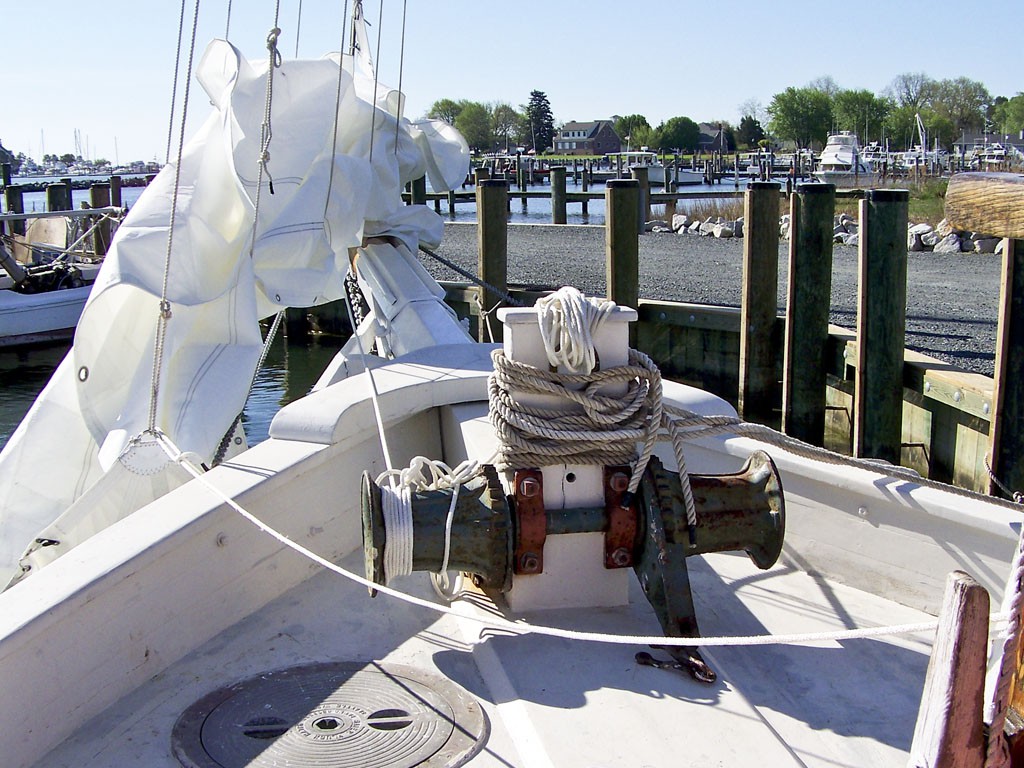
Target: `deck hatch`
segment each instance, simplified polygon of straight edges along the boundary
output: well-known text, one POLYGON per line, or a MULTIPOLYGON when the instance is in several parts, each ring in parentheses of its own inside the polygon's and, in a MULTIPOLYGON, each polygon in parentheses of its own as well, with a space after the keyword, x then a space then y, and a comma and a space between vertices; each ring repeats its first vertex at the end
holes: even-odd
POLYGON ((171 737, 174 754, 185 768, 226 768, 289 765, 374 768, 402 768, 463 765, 479 752, 488 737, 488 723, 479 703, 446 678, 409 667, 363 663, 313 663, 264 673, 213 691, 189 707, 177 720, 171 737))

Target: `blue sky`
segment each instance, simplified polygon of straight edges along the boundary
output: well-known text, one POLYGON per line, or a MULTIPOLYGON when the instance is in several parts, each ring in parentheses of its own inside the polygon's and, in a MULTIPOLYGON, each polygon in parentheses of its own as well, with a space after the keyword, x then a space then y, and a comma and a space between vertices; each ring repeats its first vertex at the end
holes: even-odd
MULTIPOLYGON (((766 107, 775 93, 829 75, 841 87, 882 91, 899 73, 922 72, 935 79, 963 76, 982 82, 993 95, 1013 96, 1024 89, 1024 68, 1015 49, 999 38, 1024 26, 1024 1, 992 0, 981 5, 945 0, 867 0, 845 3, 800 0, 708 2, 592 0, 408 0, 402 88, 408 96, 407 115, 418 118, 440 97, 525 105, 532 89, 545 91, 557 121, 598 119, 615 114, 644 114, 652 125, 674 116, 739 121, 740 105, 754 98, 766 107)), ((122 161, 164 159, 180 5, 178 0, 35 0, 0 0, 5 65, 0 72, 0 138, 7 148, 33 154, 74 152, 77 128, 85 155, 122 161)), ((302 0, 299 25, 299 0, 280 0, 281 50, 286 55, 313 57, 341 47, 340 0, 302 0)), ((403 0, 377 0, 365 0, 373 43, 380 31, 379 72, 382 82, 398 85, 403 0)), ((274 0, 233 0, 230 39, 251 58, 265 58, 265 39, 274 19, 274 0)), ((228 0, 201 0, 196 60, 209 39, 225 36, 228 0)), ((189 113, 203 116, 209 108, 195 87, 189 113)), ((186 38, 190 31, 194 0, 186 0, 186 38)))

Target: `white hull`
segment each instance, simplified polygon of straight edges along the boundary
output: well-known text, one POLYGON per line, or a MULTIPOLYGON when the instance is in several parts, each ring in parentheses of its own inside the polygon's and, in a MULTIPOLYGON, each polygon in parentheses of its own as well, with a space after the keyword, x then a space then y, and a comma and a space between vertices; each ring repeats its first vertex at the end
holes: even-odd
MULTIPOLYGON (((380 596, 371 603, 364 589, 318 567, 256 528, 217 496, 231 496, 258 518, 331 561, 360 572, 359 474, 382 466, 364 381, 353 377, 286 407, 271 427, 271 439, 204 476, 217 492, 193 481, 103 531, 0 596, 0 718, 5 766, 99 766, 178 766, 170 750, 171 731, 181 711, 209 691, 253 674, 314 660, 377 661, 429 669, 456 681, 482 703, 492 736, 471 766, 669 765, 684 751, 689 765, 905 766, 931 640, 930 633, 892 639, 763 648, 711 648, 706 654, 720 681, 708 687, 677 673, 637 666, 632 655, 641 648, 484 632, 470 620, 442 616, 380 596)), ((781 563, 762 573, 742 554, 713 555, 691 564, 691 580, 704 636, 799 632, 921 621, 937 611, 947 571, 962 567, 982 581, 998 604, 1017 539, 1018 513, 992 500, 954 495, 869 472, 808 461, 768 447, 781 472, 787 510, 787 544, 781 563)), ((494 438, 486 419, 487 347, 460 345, 421 352, 376 370, 381 406, 398 464, 419 453, 455 462, 468 452, 484 453, 494 438)), ((619 607, 532 613, 530 622, 624 634, 661 634, 630 572, 630 604, 619 607)), ((725 435, 691 444, 686 455, 690 472, 735 471, 757 443, 725 435)), ((666 383, 666 400, 704 414, 732 412, 726 403, 692 388, 666 383)), ((427 597, 426 577, 417 573, 395 585, 427 597)), ((459 609, 470 614, 495 609, 476 597, 459 609)))
POLYGON ((880 177, 878 173, 869 171, 857 173, 847 170, 829 170, 825 171, 817 171, 812 174, 817 182, 834 184, 841 187, 871 186, 877 183, 880 177))
POLYGON ((86 286, 36 294, 22 294, 9 290, 0 290, 0 348, 15 346, 60 338, 70 338, 81 315, 91 288, 86 286))

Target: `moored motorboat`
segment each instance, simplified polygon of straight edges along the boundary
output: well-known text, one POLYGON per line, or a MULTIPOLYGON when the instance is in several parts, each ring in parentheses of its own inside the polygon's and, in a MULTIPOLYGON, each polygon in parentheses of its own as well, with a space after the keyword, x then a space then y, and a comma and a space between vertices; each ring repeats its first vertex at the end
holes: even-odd
POLYGON ((120 208, 108 208, 92 212, 74 211, 24 215, 6 214, 0 217, 0 222, 13 224, 31 217, 35 223, 48 225, 39 229, 50 234, 59 233, 61 242, 53 243, 35 241, 32 237, 5 235, 0 241, 0 349, 4 349, 68 339, 72 336, 102 263, 102 254, 80 246, 100 227, 115 225, 123 214, 120 208), (92 222, 69 246, 66 241, 64 231, 68 222, 92 222))
POLYGON ((828 136, 825 146, 819 156, 813 176, 818 181, 844 187, 874 184, 878 178, 878 171, 863 158, 856 134, 848 131, 843 131, 828 136))

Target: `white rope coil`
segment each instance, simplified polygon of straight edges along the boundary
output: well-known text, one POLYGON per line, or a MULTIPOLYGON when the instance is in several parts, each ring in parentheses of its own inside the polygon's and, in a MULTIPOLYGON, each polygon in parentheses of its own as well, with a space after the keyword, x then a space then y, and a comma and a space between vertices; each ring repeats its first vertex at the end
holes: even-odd
POLYGON ((449 561, 453 518, 457 502, 459 488, 478 474, 480 470, 479 462, 467 460, 453 469, 443 462, 418 456, 411 461, 410 466, 402 469, 390 469, 381 473, 375 480, 381 491, 382 511, 386 533, 383 557, 383 567, 386 584, 394 578, 411 574, 413 570, 414 531, 412 505, 413 492, 433 490, 453 490, 446 521, 443 559, 440 573, 445 573, 449 561))
POLYGON ((586 296, 573 287, 562 287, 557 291, 538 300, 536 306, 543 344, 549 363, 556 368, 562 366, 572 373, 588 374, 593 371, 597 363, 593 336, 617 306, 610 300, 586 296))

